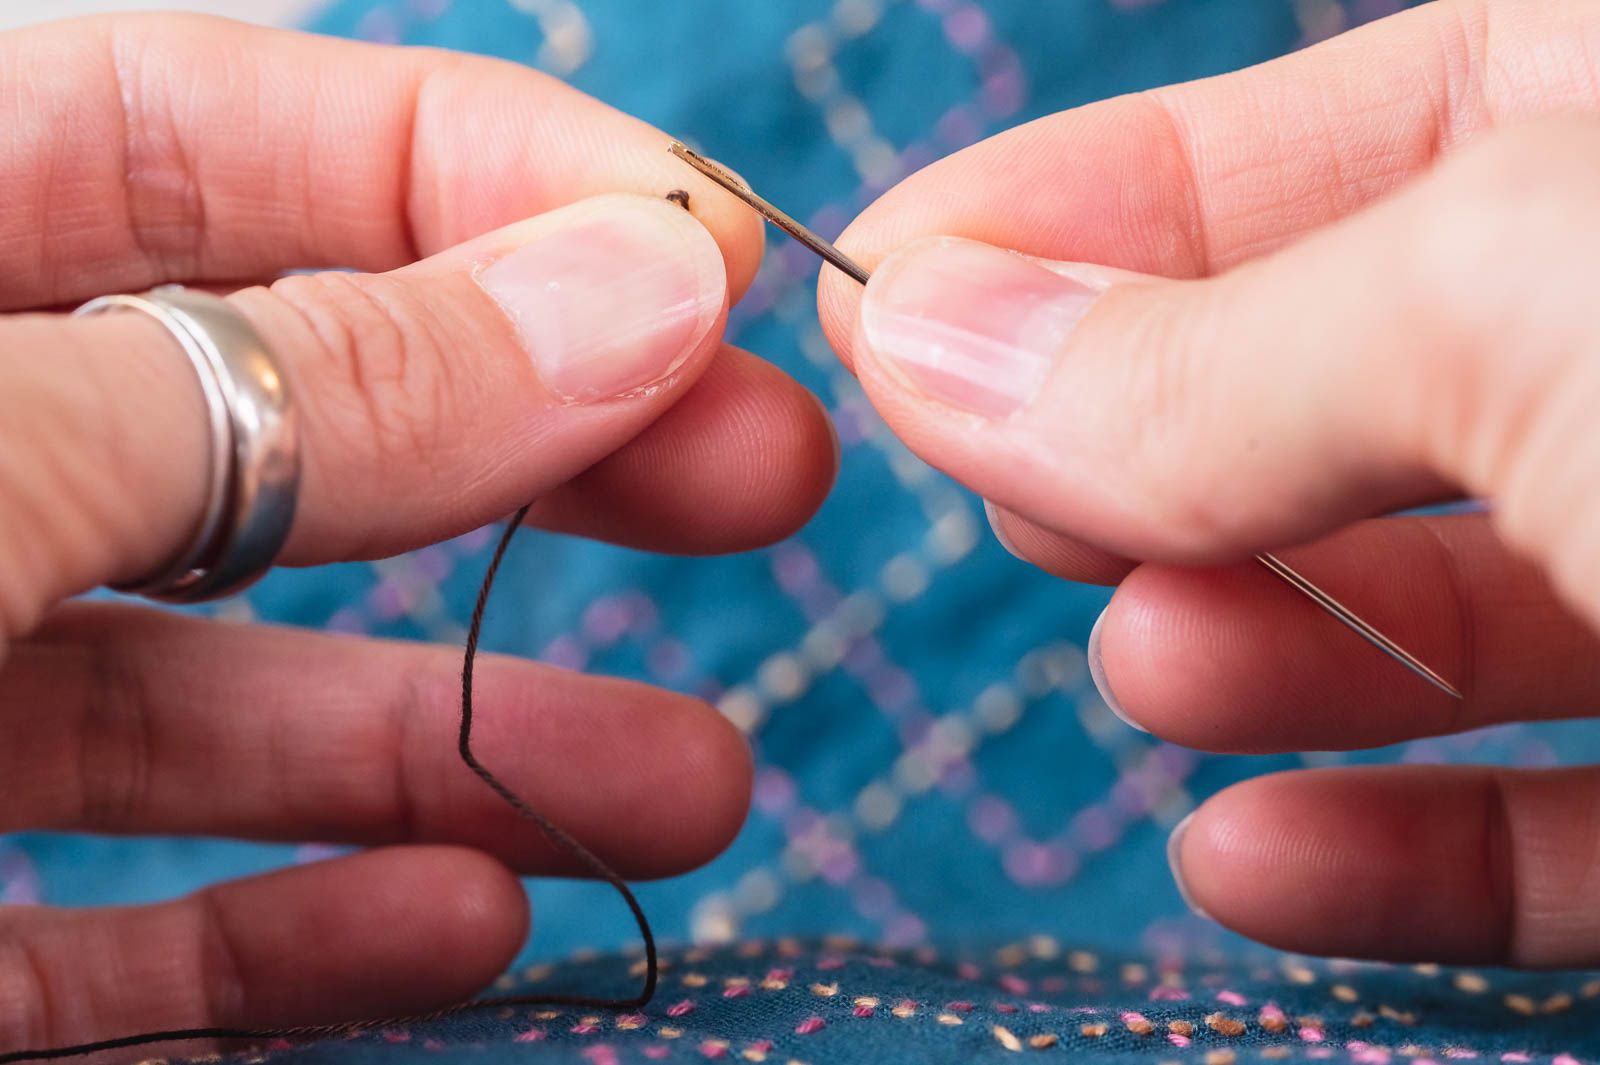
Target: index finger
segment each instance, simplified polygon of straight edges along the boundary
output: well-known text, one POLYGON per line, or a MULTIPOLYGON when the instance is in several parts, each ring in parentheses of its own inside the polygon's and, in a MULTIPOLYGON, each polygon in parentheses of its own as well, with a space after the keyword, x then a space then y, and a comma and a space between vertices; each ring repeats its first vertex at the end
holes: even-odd
MULTIPOLYGON (((1600 30, 1592 5, 1563 0, 1488 4, 1477 0, 1444 0, 1390 17, 1294 55, 1237 73, 1115 99, 1047 117, 998 135, 919 171, 884 196, 847 229, 838 246, 870 269, 897 248, 929 235, 958 236, 1052 260, 1093 263, 1177 279, 1206 276, 1285 244, 1396 189, 1458 143, 1498 124, 1600 106, 1594 43, 1600 30)), ((824 270, 819 291, 819 310, 830 341, 847 363, 860 297, 858 285, 824 270)))
POLYGON ((692 211, 718 241, 735 298, 753 278, 763 245, 760 224, 740 204, 666 155, 666 135, 539 72, 501 61, 434 50, 385 47, 262 28, 190 14, 73 19, 0 35, 0 310, 55 306, 168 281, 254 282, 297 268, 346 267, 372 272, 391 270, 514 222, 598 194, 623 191, 660 196, 678 187, 690 191, 692 211))

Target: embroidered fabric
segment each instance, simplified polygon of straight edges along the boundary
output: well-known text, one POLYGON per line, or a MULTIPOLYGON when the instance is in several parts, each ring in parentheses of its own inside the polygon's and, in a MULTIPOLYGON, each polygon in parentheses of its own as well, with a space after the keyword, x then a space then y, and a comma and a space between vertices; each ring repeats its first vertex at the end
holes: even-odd
MULTIPOLYGON (((731 324, 731 340, 781 365, 824 399, 840 432, 841 483, 816 520, 787 543, 727 559, 662 559, 528 531, 507 563, 485 647, 702 694, 750 735, 758 755, 753 817, 729 853, 701 872, 638 890, 668 948, 662 994, 642 1015, 513 1009, 266 1054, 342 1064, 444 1059, 574 1061, 969 1061, 1014 1053, 1073 1053, 1084 1059, 1229 1065, 1241 1058, 1355 1061, 1476 1059, 1568 1065, 1600 1059, 1600 982, 1579 974, 1518 975, 1340 965, 1282 957, 1244 943, 1185 911, 1165 870, 1164 836, 1200 797, 1244 776, 1292 766, 1386 760, 1467 760, 1531 766, 1596 760, 1600 737, 1588 723, 1512 726, 1367 754, 1232 758, 1181 750, 1121 726, 1097 699, 1083 665, 1083 643, 1106 593, 1063 584, 1017 563, 988 537, 979 501, 915 460, 886 431, 824 342, 814 316, 815 258, 779 239, 731 324), (867 946, 815 941, 842 932, 867 946)), ((1075 0, 1045 5, 953 0, 639 4, 634 0, 335 0, 311 27, 324 32, 481 51, 540 66, 661 127, 704 144, 775 200, 829 237, 902 174, 1009 125, 1101 97, 1245 66, 1401 6, 1396 0, 1075 0), (707 48, 706 25, 739 47, 707 48)), ((274 576, 229 612, 340 630, 459 643, 494 539, 488 529, 396 560, 274 576)), ((209 880, 322 856, 326 849, 31 836, 0 838, 0 900, 76 903, 160 898, 209 880)), ((504 991, 529 985, 624 997, 637 989, 627 950, 637 935, 600 885, 534 884, 541 927, 504 991), (600 956, 550 965, 583 949, 600 956)))

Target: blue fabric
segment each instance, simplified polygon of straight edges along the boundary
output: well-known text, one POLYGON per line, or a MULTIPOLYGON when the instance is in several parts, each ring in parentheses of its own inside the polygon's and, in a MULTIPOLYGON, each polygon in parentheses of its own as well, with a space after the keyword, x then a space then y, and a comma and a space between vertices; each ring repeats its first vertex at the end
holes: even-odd
MULTIPOLYGON (((1474 760, 1535 767, 1594 759, 1600 739, 1588 724, 1507 727, 1367 754, 1239 758, 1194 754, 1121 727, 1097 698, 1083 668, 1083 640, 1107 593, 1052 580, 1013 560, 988 537, 978 499, 917 463, 887 434, 822 342, 813 311, 815 262, 776 238, 762 279, 733 319, 733 340, 782 366, 827 402, 844 444, 841 482, 817 519, 790 541, 766 551, 716 560, 667 559, 529 532, 513 550, 486 638, 486 646, 703 694, 749 728, 758 754, 755 811, 732 850, 701 872, 639 890, 661 933, 680 943, 737 943, 696 959, 675 948, 663 995, 640 1023, 604 1018, 477 1017, 278 1054, 303 1061, 394 1061, 412 1054, 491 1060, 646 1060, 963 1061, 1012 1052, 995 1026, 1087 1057, 1229 1064, 1235 1055, 1386 1062, 1392 1054, 1430 1057, 1600 1055, 1600 986, 1580 975, 1514 976, 1303 964, 1249 945, 1188 914, 1171 885, 1162 852, 1167 830, 1205 794, 1264 770, 1375 760, 1474 760), (874 952, 772 942, 840 933, 897 951, 888 966, 874 952)), ((339 0, 314 23, 320 31, 480 51, 546 67, 600 98, 709 148, 781 203, 835 231, 896 173, 1028 118, 1121 92, 1239 68, 1398 6, 1385 0, 1054 0, 1050 4, 960 0, 676 0, 339 0), (795 53, 829 57, 844 95, 811 100, 796 84, 795 53), (859 101, 871 127, 846 145, 831 137, 823 112, 830 102, 859 101)), ((457 642, 486 561, 488 535, 479 533, 394 561, 278 575, 250 594, 247 608, 263 618, 390 636, 457 642)), ((322 849, 27 836, 0 840, 0 894, 70 904, 164 898, 211 880, 320 856, 322 849)), ((616 900, 594 885, 533 884, 540 928, 521 965, 630 944, 633 932, 616 900)), ((614 958, 546 978, 597 994, 630 980, 614 958)))

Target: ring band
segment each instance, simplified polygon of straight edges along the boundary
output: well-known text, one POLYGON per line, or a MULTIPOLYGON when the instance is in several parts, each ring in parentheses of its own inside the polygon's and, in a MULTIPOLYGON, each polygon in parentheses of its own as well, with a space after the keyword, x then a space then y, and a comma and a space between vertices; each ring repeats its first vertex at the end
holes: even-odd
POLYGON ((191 603, 220 598, 242 591, 270 570, 288 537, 296 509, 300 472, 297 416, 286 374, 254 326, 225 299, 178 286, 164 286, 143 295, 114 295, 92 300, 74 312, 79 317, 123 310, 141 312, 161 324, 189 358, 205 397, 210 431, 210 454, 207 501, 189 541, 168 565, 149 577, 116 590, 171 602, 191 603))

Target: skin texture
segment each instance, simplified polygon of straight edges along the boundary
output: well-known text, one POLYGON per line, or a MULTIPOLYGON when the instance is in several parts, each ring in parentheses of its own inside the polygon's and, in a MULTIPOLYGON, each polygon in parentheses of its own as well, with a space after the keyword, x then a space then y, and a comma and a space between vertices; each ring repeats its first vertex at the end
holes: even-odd
MULTIPOLYGON (((1591 715, 1600 703, 1600 474, 1600 343, 1588 266, 1600 236, 1600 16, 1578 0, 1442 0, 1250 71, 1091 105, 1013 129, 914 174, 851 224, 839 245, 876 272, 865 291, 824 271, 818 304, 827 333, 892 428, 918 454, 987 498, 996 530, 1015 554, 1065 578, 1119 584, 1094 642, 1108 701, 1156 735, 1209 750, 1259 752, 1366 747, 1500 722, 1591 715), (1025 253, 1036 269, 967 248, 966 291, 985 293, 989 268, 1073 307, 1085 284, 1101 293, 1065 338, 1023 353, 1046 362, 1041 383, 1014 412, 996 417, 993 387, 968 404, 905 338, 936 333, 892 317, 909 297, 969 325, 983 313, 927 286, 952 236, 1025 253), (1398 670, 1246 559, 1274 549, 1456 682, 1467 697, 1457 704, 1398 670), (1463 495, 1490 501, 1488 514, 1377 519, 1396 510, 1463 495)), ((1296 950, 1389 958, 1561 965, 1600 962, 1600 922, 1589 903, 1600 884, 1600 780, 1591 770, 1541 774, 1403 767, 1295 774, 1244 783, 1203 804, 1172 845, 1175 870, 1193 903, 1230 928, 1296 950)), ((1020 354, 1013 320, 1006 364, 1033 368, 1020 354)))
MULTIPOLYGON (((180 548, 200 513, 206 421, 191 370, 160 327, 136 314, 73 321, 54 311, 97 294, 177 281, 228 293, 285 362, 303 410, 304 484, 286 564, 380 557, 471 530, 536 499, 535 521, 566 532, 685 554, 745 549, 786 536, 810 517, 830 486, 838 457, 824 409, 781 371, 721 343, 722 322, 761 258, 761 224, 745 208, 669 159, 665 136, 527 68, 436 52, 375 48, 197 18, 152 16, 77 21, 0 35, 0 559, 0 831, 31 828, 328 840, 378 848, 149 907, 68 912, 0 907, 0 1048, 58 1045, 153 1028, 313 1023, 448 1004, 486 986, 522 947, 531 921, 517 875, 577 871, 470 775, 454 755, 461 651, 217 623, 131 608, 61 603, 82 590, 147 573, 180 548), (619 217, 678 241, 652 277, 712 288, 666 374, 646 387, 575 403, 547 388, 508 311, 478 281, 479 272, 540 240, 581 202, 585 217, 619 217), (362 272, 275 277, 305 267, 357 267, 362 272), (675 187, 690 191, 692 215, 663 199, 675 187)), ((486 655, 478 664, 479 749, 497 775, 632 878, 680 873, 718 854, 742 825, 752 770, 743 737, 703 702, 645 687, 486 655)))

